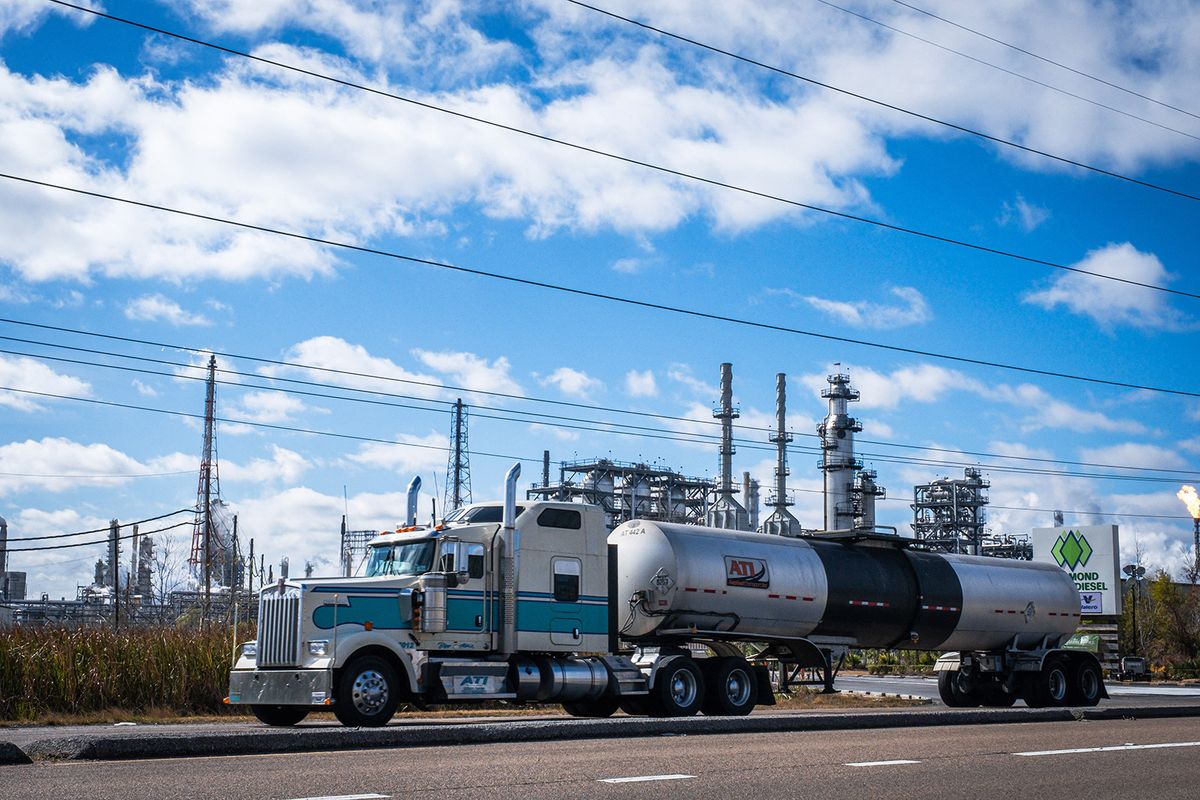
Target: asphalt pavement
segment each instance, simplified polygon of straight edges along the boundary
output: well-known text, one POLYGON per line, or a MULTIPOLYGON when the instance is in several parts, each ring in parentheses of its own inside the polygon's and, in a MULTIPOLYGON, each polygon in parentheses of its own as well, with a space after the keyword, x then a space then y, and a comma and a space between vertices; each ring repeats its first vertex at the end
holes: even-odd
MULTIPOLYGON (((1196 703, 1200 697, 1200 684, 1184 685, 1140 683, 1124 683, 1106 680, 1106 687, 1111 698, 1102 704, 1132 707, 1142 706, 1152 701, 1154 705, 1187 704, 1196 703)), ((936 678, 926 677, 853 675, 842 675, 835 680, 835 687, 840 690, 905 695, 930 699, 940 703, 936 678)))
POLYGON ((518 800, 617 798, 726 798, 730 797, 831 798, 896 797, 936 800, 966 796, 1115 797, 1195 798, 1200 776, 1200 736, 1195 719, 1117 720, 1036 724, 917 728, 780 733, 754 733, 695 737, 678 735, 584 741, 550 741, 363 751, 106 762, 48 762, 0 768, 0 785, 7 800, 86 797, 92 800, 217 800, 276 800, 422 798, 511 798, 518 800))

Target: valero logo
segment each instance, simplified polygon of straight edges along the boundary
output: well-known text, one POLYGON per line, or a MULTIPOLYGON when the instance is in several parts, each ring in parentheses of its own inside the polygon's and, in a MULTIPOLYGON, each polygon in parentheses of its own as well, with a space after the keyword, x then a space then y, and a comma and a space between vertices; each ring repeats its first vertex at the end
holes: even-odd
POLYGON ((764 559, 725 556, 727 585, 734 586, 765 589, 769 587, 769 573, 767 563, 764 559))

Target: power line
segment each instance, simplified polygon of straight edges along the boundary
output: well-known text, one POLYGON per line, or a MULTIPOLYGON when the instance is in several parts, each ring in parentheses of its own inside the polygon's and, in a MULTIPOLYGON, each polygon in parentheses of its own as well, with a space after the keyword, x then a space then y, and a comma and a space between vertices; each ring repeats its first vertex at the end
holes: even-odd
MULTIPOLYGON (((7 552, 25 552, 58 550, 97 545, 108 545, 113 538, 107 538, 93 541, 19 548, 9 548, 7 552)), ((194 521, 186 521, 158 529, 115 537, 118 541, 155 534, 186 526, 194 526, 194 521)))
POLYGON ((892 0, 897 4, 914 11, 993 42, 1036 59, 1150 102, 1200 120, 1200 115, 1149 96, 1107 80, 1043 56, 948 19, 929 11, 899 0, 892 0))
MULTIPOLYGON (((699 438, 712 442, 716 438, 710 434, 666 433, 655 429, 615 422, 558 417, 587 424, 579 425, 561 421, 554 423, 558 428, 629 436, 666 441, 693 443, 699 438)), ((1113 480, 1139 482, 1178 483, 1179 478, 1160 478, 1131 475, 1116 475, 977 463, 973 465, 994 472, 1074 477, 1096 480, 1113 480)), ((219 381, 223 385, 249 389, 283 392, 292 394, 414 410, 433 411, 437 409, 385 401, 254 384, 219 381)), ((876 462, 942 467, 971 465, 970 462, 897 457, 884 454, 862 452, 858 454, 876 462)), ((24 353, 18 354, 37 358, 168 377, 172 376, 139 368, 24 353)), ((484 414, 475 414, 479 418, 526 424, 531 420, 484 414)), ((764 444, 739 438, 738 443, 747 449, 768 451, 774 449, 764 444)), ((793 446, 793 452, 819 453, 821 448, 793 446)), ((509 414, 544 416, 527 412, 497 409, 509 414)), ((1196 473, 1179 470, 1178 474, 1190 479, 1196 473)), ((207 380, 194 376, 175 376, 192 380, 207 380)), ((247 424, 241 419, 225 420, 237 424, 247 424)), ((438 446, 425 445, 429 449, 449 450, 438 446)), ((1141 469, 1115 465, 1118 469, 1141 469)), ((0 349, 0 353, 12 353, 0 349)), ((535 459, 520 459, 528 462, 535 459)), ((1151 468, 1147 471, 1162 471, 1151 468)))
POLYGON ((790 334, 955 362, 1128 389, 1137 389, 1189 397, 1200 397, 1200 392, 1143 385, 990 361, 985 359, 951 355, 806 330, 616 295, 466 267, 445 262, 405 255, 386 250, 327 239, 309 235, 130 199, 8 174, 0 173, 1 178, 134 206, 227 225, 370 255, 374 255, 430 267, 588 298, 758 329, 790 334))
MULTIPOLYGON (((148 473, 106 474, 55 474, 33 473, 0 472, 0 477, 36 478, 43 479, 85 479, 108 480, 146 478, 173 476, 192 474, 191 470, 183 471, 148 473)), ((39 357, 28 354, 32 357, 39 357)))
POLYGON ((1072 98, 1088 103, 1092 105, 1192 139, 1200 141, 1200 136, 1164 124, 1053 85, 1049 83, 928 39, 827 0, 815 0, 819 3, 893 32, 987 67, 1072 98))
MULTIPOLYGON (((14 542, 59 539, 107 532, 111 528, 106 527, 95 529, 59 534, 39 536, 17 537, 12 537, 7 541, 14 542)), ((156 521, 184 513, 195 514, 196 510, 192 508, 186 508, 148 518, 122 523, 122 527, 156 521)))
MULTIPOLYGON (((572 149, 689 180, 868 225, 929 240, 1038 265, 1178 295, 1200 299, 1199 294, 1101 273, 937 234, 807 203, 713 179, 542 134, 440 106, 284 63, 108 14, 57 0, 48 1, 142 29, 305 75, 412 105, 572 149)), ((1058 158, 1066 163, 1097 171, 1194 200, 1200 200, 1200 196, 1192 195, 1129 178, 1065 159, 1058 158)), ((108 196, 60 186, 11 175, 0 175, 2 177, 109 199, 118 199, 108 196)), ((193 217, 212 219, 198 214, 188 214, 193 217)), ((154 207, 148 204, 125 201, 147 207, 154 207)), ((627 20, 644 28, 643 23, 627 20)), ((1019 145, 1013 145, 1025 150, 1030 149, 1019 145)), ((763 68, 774 69, 762 64, 763 68)))
POLYGON ((598 7, 578 0, 564 0, 569 3, 678 41, 781 75, 881 107, 988 141, 1092 172, 1186 199, 1200 201, 1200 196, 1129 176, 1022 144, 886 102, 732 52, 598 7))
MULTIPOLYGON (((947 453, 958 456, 974 456, 1060 465, 1132 470, 1192 476, 1194 471, 983 452, 865 439, 859 438, 860 443, 910 450, 947 453)), ((646 417, 664 421, 718 427, 719 423, 713 420, 563 401, 399 378, 392 380, 459 392, 492 395, 536 403, 561 404, 597 412, 646 417)), ((1 340, 180 368, 205 369, 201 366, 160 359, 10 336, 0 336, 1 340)), ((275 375, 270 380, 382 397, 406 399, 449 405, 449 401, 325 382, 303 380, 275 375)), ((489 406, 475 403, 471 407, 506 414, 518 414, 540 420, 578 422, 596 425, 614 425, 640 431, 661 431, 661 429, 615 422, 489 406)), ((205 380, 201 377, 142 370, 100 362, 55 357, 42 354, 0 349, 0 353, 65 363, 135 372, 162 377, 205 380)), ((356 399, 342 396, 290 390, 278 387, 229 381, 219 381, 224 385, 351 401, 356 399)), ((229 353, 228 358, 266 362, 292 368, 326 372, 327 368, 229 353)), ((237 377, 261 378, 258 374, 218 367, 216 372, 237 377)), ((740 430, 770 433, 772 428, 737 423, 732 426, 740 430)), ((425 411, 444 411, 421 406, 393 403, 376 403, 393 407, 425 411)), ((206 349, 153 342, 154 346, 208 353, 206 349)), ((338 373, 363 378, 384 378, 366 373, 343 370, 331 370, 338 373)), ((926 463, 961 466, 968 462, 922 462, 898 460, 898 463, 926 463)), ((97 336, 104 335, 68 329, 58 329, 66 332, 97 336)), ((820 439, 816 433, 793 432, 802 437, 820 439)), ((697 434, 716 442, 717 434, 697 434)), ((151 344, 150 340, 138 340, 144 344, 151 344)), ((865 452, 860 455, 882 455, 865 452)), ((482 414, 481 418, 497 418, 482 414)))

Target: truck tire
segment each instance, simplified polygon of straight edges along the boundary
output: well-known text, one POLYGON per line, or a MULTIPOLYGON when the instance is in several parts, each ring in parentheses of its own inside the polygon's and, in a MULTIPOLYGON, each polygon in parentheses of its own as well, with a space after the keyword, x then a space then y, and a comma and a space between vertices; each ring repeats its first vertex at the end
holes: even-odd
POLYGON ((958 670, 945 670, 938 673, 938 688, 940 697, 945 705, 956 708, 969 707, 975 707, 980 705, 981 699, 973 692, 968 692, 963 689, 959 680, 960 674, 958 670))
POLYGON ((1101 698, 1103 682, 1100 670, 1093 662, 1086 660, 1080 660, 1071 671, 1070 678, 1069 705, 1076 706, 1094 706, 1098 704, 1101 698))
POLYGON ((400 700, 399 685, 395 670, 387 660, 374 654, 354 659, 342 669, 337 680, 337 687, 333 709, 338 720, 344 725, 350 727, 380 727, 386 725, 394 714, 400 700))
POLYGON ((699 711, 704 695, 704 681, 700 669, 690 657, 679 657, 670 661, 657 672, 654 685, 647 699, 647 709, 651 716, 666 717, 682 717, 695 715, 699 711))
POLYGON ((1043 665, 1042 670, 1028 677, 1023 694, 1026 704, 1033 708, 1067 705, 1070 690, 1069 671, 1065 661, 1059 658, 1049 658, 1043 665))
POLYGON ((612 716, 617 710, 621 702, 616 698, 603 697, 595 700, 568 702, 562 704, 565 711, 573 717, 592 718, 604 718, 612 716))
POLYGON ((254 716, 266 725, 283 727, 295 725, 304 719, 309 713, 310 709, 303 706, 265 705, 251 705, 251 709, 254 716))
POLYGON ((620 700, 619 707, 621 711, 630 716, 644 716, 649 714, 646 696, 635 696, 620 700))
POLYGON ((757 681, 753 670, 745 659, 730 656, 705 660, 707 669, 702 670, 705 686, 705 695, 701 706, 705 715, 740 716, 749 714, 755 706, 757 698, 757 681))
POLYGON ((997 681, 988 685, 983 692, 983 700, 982 705, 988 707, 1003 708, 1012 707, 1015 703, 1017 699, 1017 695, 1013 693, 1005 691, 1002 683, 997 681))

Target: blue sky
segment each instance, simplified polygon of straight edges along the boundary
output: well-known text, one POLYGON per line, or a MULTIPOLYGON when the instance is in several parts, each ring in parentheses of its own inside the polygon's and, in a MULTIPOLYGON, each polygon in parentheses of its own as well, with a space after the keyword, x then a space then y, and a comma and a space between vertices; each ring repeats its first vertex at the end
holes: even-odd
MULTIPOLYGON (((0 344, 0 386, 199 414, 203 385, 174 375, 205 359, 197 352, 21 326, 37 323, 212 351, 237 383, 217 388, 222 417, 425 445, 410 447, 228 424, 218 430, 222 494, 269 561, 333 559, 341 513, 363 528, 396 524, 411 473, 443 486, 451 387, 521 396, 511 400, 469 392, 475 496, 496 495, 509 456, 527 458, 525 477, 537 477, 541 455, 653 460, 698 476, 717 472, 712 445, 532 424, 520 411, 645 424, 604 411, 546 405, 551 399, 697 420, 649 422, 673 437, 708 431, 720 362, 732 360, 744 425, 771 425, 776 371, 789 374, 791 425, 801 446, 825 410, 817 392, 836 361, 863 392, 864 451, 888 492, 879 521, 905 527, 913 486, 978 463, 992 479, 990 529, 1003 534, 1050 524, 1047 508, 1067 509, 1069 522, 1121 524, 1123 557, 1180 572, 1192 534, 1175 490, 1196 474, 1198 399, 1045 377, 651 311, 285 239, 3 180, 0 194, 0 335, 36 341, 0 344), (406 395, 399 409, 272 391, 287 377, 406 395), (1126 466, 1128 470, 1048 464, 1054 475, 1009 472, 1007 455, 1126 466), (265 365, 246 356, 421 381, 419 386, 265 365), (48 343, 173 362, 161 365, 47 347, 48 343), (888 447, 887 443, 994 454, 977 457, 888 447), (129 373, 95 364, 130 365, 164 374, 129 373), (1063 473, 1122 474, 1121 481, 1063 473)), ((1194 393, 1200 301, 920 239, 617 162, 165 38, 38 0, 2 0, 0 17, 0 172, 497 273, 895 346, 1194 393)), ((497 2, 113 2, 94 8, 465 113, 760 192, 1125 279, 1196 293, 1197 202, 1005 148, 706 52, 556 0, 497 2)), ((1146 182, 1198 194, 1200 54, 1194 46, 1200 11, 1187 3, 1003 3, 994 9, 928 1, 947 17, 1159 101, 1144 100, 886 2, 853 3, 856 12, 1174 131, 1036 85, 812 2, 607 2, 605 8, 827 83, 1146 182)), ((155 515, 194 504, 201 434, 194 419, 4 391, 0 396, 0 506, 14 538, 76 531, 155 515)), ((28 571, 31 595, 72 596, 101 547, 12 554, 10 568, 28 571)), ((815 454, 798 450, 791 457, 797 517, 810 528, 821 524, 815 454)), ((773 453, 743 444, 734 465, 769 484, 773 453)), ((766 447, 766 431, 738 431, 766 447)))

